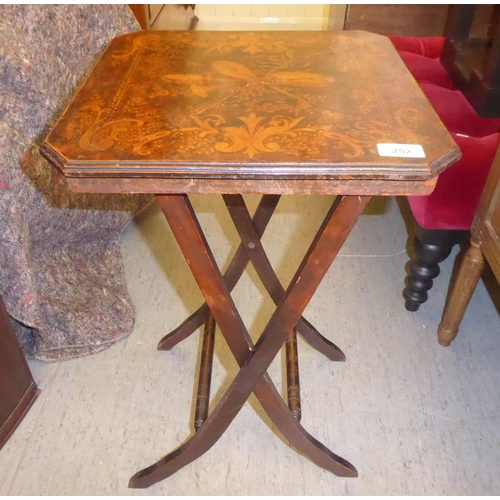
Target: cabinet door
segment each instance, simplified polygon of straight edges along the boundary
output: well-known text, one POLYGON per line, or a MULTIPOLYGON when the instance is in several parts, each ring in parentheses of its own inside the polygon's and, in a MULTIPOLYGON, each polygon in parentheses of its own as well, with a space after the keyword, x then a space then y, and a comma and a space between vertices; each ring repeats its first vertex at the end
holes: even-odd
POLYGON ((9 317, 4 306, 2 299, 0 297, 0 449, 18 425, 36 398, 39 392, 34 381, 16 335, 12 328, 9 317))

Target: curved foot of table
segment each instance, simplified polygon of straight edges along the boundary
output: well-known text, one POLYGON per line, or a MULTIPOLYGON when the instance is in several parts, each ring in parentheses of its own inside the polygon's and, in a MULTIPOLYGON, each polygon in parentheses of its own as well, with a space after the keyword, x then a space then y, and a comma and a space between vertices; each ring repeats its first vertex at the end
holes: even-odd
POLYGON ((312 324, 308 322, 305 318, 301 317, 296 326, 296 330, 308 344, 332 361, 344 362, 346 360, 346 356, 341 349, 318 332, 312 324))
POLYGON ((358 477, 357 469, 349 462, 343 458, 335 454, 320 442, 308 433, 288 408, 273 383, 267 372, 255 388, 255 394, 262 406, 264 410, 280 432, 289 443, 301 454, 317 465, 340 477, 358 477))
MULTIPOLYGON (((130 478, 128 488, 147 488, 160 481, 169 477, 205 453, 214 443, 209 446, 203 446, 193 440, 200 434, 203 425, 196 434, 192 436, 189 441, 152 465, 138 472, 130 478)), ((303 449, 296 448, 301 454, 305 455, 318 465, 340 477, 358 477, 358 473, 354 466, 347 461, 336 455, 309 434, 299 425, 301 432, 300 440, 306 445, 300 447, 303 449), (304 448, 308 448, 307 452, 304 452, 304 448)))
POLYGON ((184 444, 152 465, 138 472, 130 478, 128 488, 146 488, 158 482, 167 478, 202 455, 211 448, 216 441, 207 443, 205 438, 210 438, 207 432, 203 432, 203 424, 196 433, 184 444))
MULTIPOLYGON (((274 423, 279 426, 279 430, 294 448, 301 454, 317 465, 340 477, 358 477, 357 470, 350 462, 335 454, 307 432, 289 410, 277 392, 267 373, 255 388, 255 392, 264 409, 274 423)), ((207 452, 217 441, 225 431, 240 408, 233 408, 231 416, 224 415, 225 424, 221 425, 221 420, 216 418, 210 418, 181 446, 152 465, 136 473, 129 481, 129 488, 146 488, 169 477, 207 452)))
POLYGON ((157 349, 160 350, 168 351, 183 340, 190 336, 192 334, 205 323, 209 308, 205 302, 197 311, 190 316, 180 325, 175 329, 161 339, 158 344, 157 349))

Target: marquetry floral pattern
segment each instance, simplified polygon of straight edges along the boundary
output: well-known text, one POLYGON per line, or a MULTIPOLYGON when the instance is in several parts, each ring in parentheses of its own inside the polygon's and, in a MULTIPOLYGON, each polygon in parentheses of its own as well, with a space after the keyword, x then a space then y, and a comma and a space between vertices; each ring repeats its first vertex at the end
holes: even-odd
POLYGON ((142 131, 145 122, 139 119, 125 118, 114 120, 106 120, 103 116, 108 110, 95 106, 90 105, 81 109, 87 111, 96 112, 96 117, 93 123, 79 139, 79 146, 83 149, 89 151, 102 151, 112 147, 119 143, 130 145, 134 153, 141 155, 148 155, 150 151, 143 149, 147 144, 171 134, 171 130, 162 130, 148 134, 142 131))
POLYGON ((192 93, 201 97, 208 97, 211 92, 221 89, 236 91, 241 90, 246 86, 251 85, 264 86, 273 91, 287 96, 295 100, 301 108, 306 109, 312 106, 307 100, 285 89, 284 87, 325 87, 335 82, 333 77, 317 73, 302 70, 288 71, 271 71, 260 77, 253 71, 245 65, 236 62, 225 60, 218 60, 211 63, 211 72, 207 74, 169 74, 163 77, 165 81, 175 84, 188 85, 192 93))
MULTIPOLYGON (((289 59, 293 59, 296 55, 288 40, 288 44, 275 35, 272 36, 263 32, 256 33, 254 32, 243 32, 241 33, 228 34, 225 38, 219 37, 206 52, 216 51, 220 53, 228 53, 236 49, 246 53, 255 55, 261 53, 284 53, 289 59)), ((315 39, 310 36, 306 38, 308 43, 314 43, 315 39)), ((299 43, 303 47, 304 41, 300 39, 299 43)), ((296 38, 300 38, 299 33, 296 38)))
POLYGON ((271 138, 276 138, 282 135, 287 135, 291 137, 296 137, 297 133, 292 130, 303 118, 299 118, 293 119, 285 117, 275 117, 268 121, 263 117, 257 117, 253 112, 247 117, 240 117, 239 119, 245 126, 221 127, 221 133, 231 142, 219 142, 215 145, 215 149, 220 152, 227 153, 232 153, 242 151, 252 159, 257 152, 277 152, 280 148, 279 143, 271 141, 271 138))
POLYGON ((114 55, 115 58, 125 58, 142 49, 158 51, 169 50, 173 45, 197 47, 207 53, 217 52, 223 54, 227 54, 235 50, 254 55, 261 53, 283 53, 291 60, 297 55, 294 46, 302 49, 306 45, 321 44, 321 35, 315 37, 310 34, 303 38, 299 32, 294 36, 295 44, 290 44, 290 39, 285 34, 281 36, 275 33, 271 35, 264 32, 216 33, 212 34, 206 33, 203 40, 199 39, 193 32, 175 31, 169 33, 168 39, 158 34, 152 33, 143 34, 134 38, 130 47, 122 52, 114 55))
MULTIPOLYGON (((121 76, 114 86, 112 95, 94 96, 80 108, 79 126, 67 130, 67 138, 78 138, 78 146, 85 151, 127 150, 141 156, 155 155, 159 158, 177 160, 206 159, 217 153, 240 159, 253 159, 279 152, 283 158, 310 158, 314 161, 325 161, 338 151, 344 158, 358 158, 373 150, 375 142, 396 142, 397 137, 412 137, 409 128, 418 129, 418 118, 408 107, 397 116, 396 124, 384 119, 384 111, 376 119, 364 120, 364 116, 376 115, 378 109, 384 109, 379 92, 368 85, 351 88, 343 75, 369 63, 361 53, 351 57, 335 46, 335 78, 327 65, 319 66, 310 55, 318 53, 316 45, 321 37, 271 33, 255 33, 199 34, 186 32, 172 32, 168 36, 152 33, 137 36, 114 52, 112 57, 121 76), (193 51, 186 64, 183 56, 186 50, 193 51)), ((342 47, 343 39, 339 34, 335 42, 342 47)))
MULTIPOLYGON (((363 151, 360 140, 332 130, 330 125, 312 125, 300 126, 305 118, 301 117, 296 118, 280 115, 268 118, 251 113, 247 116, 238 117, 236 125, 229 125, 223 116, 213 115, 202 118, 191 115, 192 126, 158 130, 150 133, 145 130, 144 121, 135 119, 124 119, 105 121, 102 117, 107 111, 95 106, 88 106, 84 110, 97 113, 93 122, 80 138, 79 144, 82 149, 89 151, 102 151, 118 145, 131 147, 133 152, 142 156, 152 154, 154 142, 169 136, 180 141, 198 145, 196 149, 200 154, 209 152, 232 153, 241 153, 252 159, 260 153, 274 153, 282 150, 283 139, 295 139, 305 150, 314 138, 320 136, 330 141, 332 146, 344 149, 346 156, 351 157, 362 155, 363 151), (191 134, 197 136, 201 143, 196 143, 193 139, 186 141, 181 140, 191 134)), ((186 148, 180 146, 181 151, 186 148)))

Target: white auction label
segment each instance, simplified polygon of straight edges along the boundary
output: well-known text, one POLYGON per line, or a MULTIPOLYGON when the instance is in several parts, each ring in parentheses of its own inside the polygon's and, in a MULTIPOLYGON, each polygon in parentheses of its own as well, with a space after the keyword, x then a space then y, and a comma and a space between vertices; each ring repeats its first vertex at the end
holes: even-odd
POLYGON ((413 144, 402 144, 382 143, 377 144, 378 153, 380 156, 391 157, 423 158, 425 158, 425 154, 423 149, 421 145, 413 144))

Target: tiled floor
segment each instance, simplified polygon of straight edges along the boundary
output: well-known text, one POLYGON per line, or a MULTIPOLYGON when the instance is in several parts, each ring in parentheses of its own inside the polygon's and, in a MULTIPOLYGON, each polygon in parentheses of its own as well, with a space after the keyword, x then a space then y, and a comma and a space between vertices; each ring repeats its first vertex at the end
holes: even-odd
MULTIPOLYGON (((42 393, 29 414, 0 454, 0 495, 361 495, 498 494, 500 490, 500 318, 483 281, 478 285, 456 341, 447 349, 437 345, 436 334, 457 249, 443 265, 429 301, 416 314, 405 311, 401 296, 408 232, 396 199, 374 199, 359 221, 304 314, 326 336, 340 346, 347 355, 347 363, 332 363, 300 341, 303 426, 337 453, 354 463, 360 473, 357 479, 337 478, 291 450, 279 437, 254 398, 245 405, 222 438, 207 454, 166 480, 146 490, 127 490, 128 477, 181 444, 191 434, 190 422, 199 337, 194 335, 169 352, 155 351, 157 341, 180 322, 201 303, 201 296, 156 203, 146 210, 124 231, 122 247, 129 289, 137 310, 134 334, 103 352, 89 357, 53 364, 29 362, 42 393)), ((281 280, 286 284, 327 209, 331 198, 286 196, 281 201, 263 240, 281 280)), ((237 235, 219 197, 197 195, 192 199, 219 261, 226 264, 237 243, 237 235)), ((260 330, 273 309, 251 267, 233 292, 236 304, 246 306, 242 317, 254 336, 260 330)), ((219 334, 215 354, 213 395, 217 401, 238 369, 219 334)), ((276 360, 269 371, 280 388, 282 375, 281 360, 276 360)), ((257 198, 247 197, 253 208, 257 198)))

